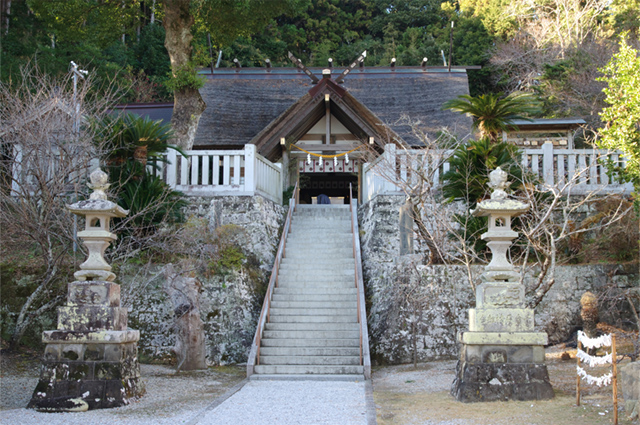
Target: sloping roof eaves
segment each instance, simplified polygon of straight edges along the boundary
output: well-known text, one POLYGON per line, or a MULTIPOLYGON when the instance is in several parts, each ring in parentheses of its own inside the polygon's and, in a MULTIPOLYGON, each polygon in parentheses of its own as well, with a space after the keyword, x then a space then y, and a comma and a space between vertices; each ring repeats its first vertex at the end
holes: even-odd
POLYGON ((200 119, 199 125, 195 138, 194 145, 208 146, 223 145, 235 145, 242 146, 246 144, 264 129, 268 125, 300 99, 313 85, 310 80, 256 80, 234 79, 221 79, 219 80, 209 80, 201 90, 201 94, 207 106, 200 119))
MULTIPOLYGON (((442 106, 446 101, 468 93, 468 80, 465 72, 430 72, 410 74, 385 74, 383 79, 371 75, 354 72, 348 75, 342 87, 384 123, 394 130, 402 140, 411 145, 420 146, 424 142, 416 137, 411 126, 401 122, 404 116, 419 126, 432 140, 444 127, 461 137, 471 134, 472 118, 450 111, 442 111, 442 106)), ((240 73, 230 78, 210 78, 201 90, 202 97, 208 106, 201 118, 195 141, 195 146, 208 147, 237 145, 242 146, 252 140, 276 119, 300 100, 314 85, 310 79, 284 75, 279 78, 244 78, 240 73)))
POLYGON ((383 122, 393 129, 404 141, 411 145, 418 146, 423 144, 423 140, 418 140, 412 127, 408 122, 412 122, 431 139, 435 139, 439 131, 445 128, 463 138, 471 133, 472 118, 447 110, 442 110, 442 105, 447 101, 463 94, 469 94, 467 77, 465 73, 428 73, 411 78, 380 79, 346 78, 344 85, 347 90, 378 117, 383 122))

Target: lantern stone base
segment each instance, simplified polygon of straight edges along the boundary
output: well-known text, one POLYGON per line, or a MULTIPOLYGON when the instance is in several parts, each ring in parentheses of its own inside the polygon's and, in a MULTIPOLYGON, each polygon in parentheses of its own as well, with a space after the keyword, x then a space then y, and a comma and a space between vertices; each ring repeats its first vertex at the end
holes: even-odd
POLYGON ((127 404, 130 398, 141 396, 144 392, 144 387, 140 379, 140 372, 137 354, 138 331, 81 332, 48 331, 43 335, 46 345, 40 378, 28 407, 44 411, 80 411, 93 409, 117 407, 127 404))
POLYGON ((68 285, 67 305, 58 308, 58 329, 44 332, 42 341, 46 344, 40 378, 27 407, 45 411, 82 411, 92 409, 117 407, 127 404, 130 398, 140 396, 144 393, 138 360, 137 343, 140 337, 139 331, 127 329, 127 310, 120 306, 120 287, 116 283, 101 281, 76 281, 68 285))
POLYGON ((554 398, 554 393, 549 380, 547 368, 544 362, 544 345, 548 337, 545 333, 527 332, 497 333, 487 332, 465 332, 460 336, 461 349, 451 393, 460 402, 475 402, 517 400, 540 400, 554 398))

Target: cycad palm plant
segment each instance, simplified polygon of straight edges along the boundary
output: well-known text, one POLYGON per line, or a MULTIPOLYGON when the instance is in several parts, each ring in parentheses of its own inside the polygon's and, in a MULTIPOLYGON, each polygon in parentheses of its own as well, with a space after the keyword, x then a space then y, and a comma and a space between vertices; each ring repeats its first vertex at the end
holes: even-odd
POLYGON ((105 152, 105 161, 110 165, 119 165, 130 159, 134 159, 145 167, 149 158, 158 161, 164 161, 163 153, 170 149, 176 150, 183 155, 185 155, 181 149, 168 143, 174 135, 169 125, 165 125, 158 121, 154 121, 146 117, 142 117, 132 114, 127 114, 118 117, 108 116, 96 124, 98 131, 98 139, 103 145, 105 152))
MULTIPOLYGON (((467 210, 475 208, 477 203, 489 196, 489 188, 487 184, 489 180, 489 173, 499 166, 509 174, 510 190, 516 190, 522 183, 522 168, 518 165, 520 152, 516 146, 505 142, 492 142, 488 137, 475 141, 471 141, 466 144, 459 146, 449 160, 450 169, 442 175, 442 193, 449 202, 462 201, 466 204, 467 210)), ((487 217, 475 217, 469 214, 454 214, 454 220, 460 225, 456 238, 462 238, 467 242, 468 246, 472 246, 476 254, 481 255, 486 252, 486 244, 479 236, 486 230, 487 222, 487 217)))
POLYGON ((497 141, 500 132, 513 127, 513 121, 517 119, 531 120, 528 116, 537 114, 541 112, 539 101, 532 94, 518 92, 514 92, 503 98, 503 93, 491 93, 473 97, 469 95, 462 95, 445 103, 442 108, 473 116, 474 120, 473 126, 480 131, 480 138, 488 138, 493 142, 497 141))

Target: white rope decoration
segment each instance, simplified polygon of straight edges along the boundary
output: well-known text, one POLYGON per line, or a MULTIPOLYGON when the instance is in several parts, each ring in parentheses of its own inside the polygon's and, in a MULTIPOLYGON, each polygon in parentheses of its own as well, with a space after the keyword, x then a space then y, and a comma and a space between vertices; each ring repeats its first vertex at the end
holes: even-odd
POLYGON ((592 348, 599 348, 605 346, 611 346, 612 343, 611 334, 603 335, 599 337, 595 338, 591 338, 587 337, 585 333, 581 331, 577 332, 578 339, 584 347, 591 349, 592 348))
POLYGON ((577 353, 577 357, 580 358, 581 362, 585 363, 590 367, 603 366, 601 365, 612 364, 612 356, 610 352, 604 356, 592 356, 585 352, 580 349, 578 349, 577 353))
MULTIPOLYGON (((611 334, 603 335, 596 338, 590 338, 582 331, 577 332, 578 341, 585 347, 589 349, 595 349, 612 345, 612 338, 611 334)), ((590 367, 594 367, 613 363, 612 353, 609 353, 604 356, 592 356, 580 349, 578 349, 576 354, 579 359, 590 367)), ((576 366, 578 375, 589 384, 594 384, 600 387, 610 385, 613 377, 612 372, 598 377, 591 376, 582 368, 580 366, 576 366)))
POLYGON ((586 373, 586 371, 579 366, 577 366, 577 373, 582 379, 587 381, 590 384, 594 384, 599 387, 606 386, 610 385, 613 376, 611 372, 605 375, 599 377, 595 377, 590 375, 586 373))

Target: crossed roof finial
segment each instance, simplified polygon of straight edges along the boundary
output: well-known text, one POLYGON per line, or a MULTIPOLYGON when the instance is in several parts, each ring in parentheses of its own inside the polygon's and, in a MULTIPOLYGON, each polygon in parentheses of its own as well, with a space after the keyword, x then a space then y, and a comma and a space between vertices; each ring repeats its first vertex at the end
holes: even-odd
MULTIPOLYGON (((288 57, 292 62, 297 67, 301 70, 312 80, 314 84, 318 84, 319 80, 302 62, 302 61, 290 52, 288 52, 288 57)), ((365 59, 367 54, 366 50, 345 69, 335 81, 337 83, 342 83, 345 77, 365 59)))

